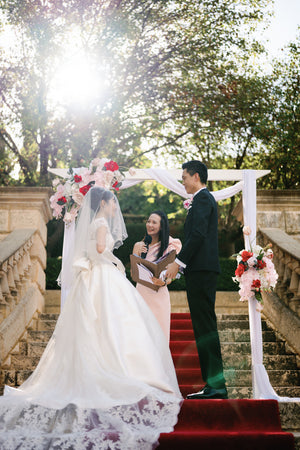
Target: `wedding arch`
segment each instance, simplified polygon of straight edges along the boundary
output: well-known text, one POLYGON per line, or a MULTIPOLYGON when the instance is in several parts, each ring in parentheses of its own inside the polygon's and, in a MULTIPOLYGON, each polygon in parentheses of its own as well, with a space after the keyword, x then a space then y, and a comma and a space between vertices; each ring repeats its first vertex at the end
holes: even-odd
MULTIPOLYGON (((245 242, 245 249, 250 251, 250 246, 256 245, 256 180, 270 173, 270 170, 216 170, 212 169, 208 171, 208 181, 236 181, 237 183, 230 187, 217 191, 211 192, 217 202, 233 196, 242 190, 243 214, 243 219, 244 225, 250 228, 250 236, 244 236, 245 242)), ((263 363, 263 348, 261 318, 261 312, 257 307, 258 301, 253 297, 248 303, 250 335, 252 368, 252 377, 253 399, 274 399, 278 401, 300 401, 300 398, 279 397, 271 385, 267 372, 263 363)), ((183 186, 178 180, 181 179, 182 171, 177 169, 171 170, 156 168, 149 169, 132 169, 125 173, 125 178, 122 182, 120 189, 126 189, 139 183, 146 181, 156 181, 186 199, 190 197, 186 192, 183 186)), ((67 254, 71 245, 71 241, 72 227, 65 227, 63 254, 67 254)), ((67 178, 68 174, 68 169, 49 169, 50 172, 60 177, 67 178)), ((66 297, 66 286, 62 286, 62 298, 66 297)))

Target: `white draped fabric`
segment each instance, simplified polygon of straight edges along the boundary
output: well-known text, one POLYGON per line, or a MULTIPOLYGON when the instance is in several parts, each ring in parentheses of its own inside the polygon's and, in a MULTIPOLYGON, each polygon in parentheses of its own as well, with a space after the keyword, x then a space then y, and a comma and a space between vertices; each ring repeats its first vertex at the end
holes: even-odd
MULTIPOLYGON (((267 372, 263 364, 263 349, 262 340, 261 313, 256 310, 257 304, 255 297, 249 304, 249 319, 252 361, 252 372, 253 398, 258 399, 275 399, 279 401, 300 401, 300 398, 279 397, 271 386, 267 372)), ((243 194, 243 209, 244 225, 248 225, 251 229, 251 233, 250 237, 245 236, 245 248, 249 250, 251 245, 255 245, 256 229, 256 185, 257 171, 253 170, 243 170, 243 180, 230 187, 217 191, 211 192, 217 202, 233 196, 242 190, 243 194)), ((166 169, 152 169, 142 169, 149 178, 156 181, 184 198, 191 197, 186 192, 182 184, 172 175, 166 169)), ((72 242, 74 235, 74 228, 65 227, 64 244, 64 251, 68 252, 71 247, 70 242, 72 242)), ((145 178, 123 179, 121 189, 125 189, 145 181, 145 178)), ((62 306, 66 295, 66 290, 70 288, 64 282, 62 277, 62 295, 61 293, 62 306)), ((62 255, 64 260, 65 254, 62 255)))
MULTIPOLYGON (((253 396, 256 399, 274 399, 280 401, 300 401, 300 398, 295 398, 281 397, 277 395, 270 383, 268 375, 263 363, 263 343, 262 338, 261 313, 257 309, 258 302, 254 296, 248 303, 249 313, 250 338, 251 342, 252 366, 252 374, 253 396)), ((245 246, 246 250, 250 251, 252 247, 256 245, 256 184, 255 171, 251 170, 244 170, 243 179, 244 177, 243 194, 243 209, 244 225, 249 226, 251 230, 250 236, 245 236, 245 246)))
MULTIPOLYGON (((192 196, 187 194, 183 185, 172 175, 168 171, 164 169, 145 169, 143 170, 151 179, 156 181, 182 197, 186 199, 192 196)), ((242 190, 243 185, 243 181, 240 181, 233 186, 217 191, 211 192, 217 202, 233 196, 242 190)), ((131 180, 125 179, 122 183, 121 189, 125 189, 137 184, 146 180, 143 178, 136 178, 131 180)))

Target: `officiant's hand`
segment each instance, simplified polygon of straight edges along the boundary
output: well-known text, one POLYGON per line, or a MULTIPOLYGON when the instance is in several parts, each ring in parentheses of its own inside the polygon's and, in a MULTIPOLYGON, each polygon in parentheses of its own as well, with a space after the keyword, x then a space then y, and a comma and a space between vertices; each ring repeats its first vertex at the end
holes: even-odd
POLYGON ((144 242, 145 241, 139 241, 141 242, 136 242, 133 248, 133 254, 135 254, 139 256, 143 253, 147 253, 148 249, 144 242))
POLYGON ((157 278, 153 276, 152 279, 154 285, 158 286, 162 287, 160 286, 165 286, 166 284, 166 282, 160 278, 157 278))
POLYGON ((157 278, 153 276, 152 278, 153 284, 154 284, 161 287, 164 286, 169 285, 172 281, 172 279, 168 278, 165 279, 157 278))
POLYGON ((174 279, 176 276, 178 272, 180 266, 174 261, 173 263, 169 264, 166 268, 166 272, 165 277, 168 279, 174 279))

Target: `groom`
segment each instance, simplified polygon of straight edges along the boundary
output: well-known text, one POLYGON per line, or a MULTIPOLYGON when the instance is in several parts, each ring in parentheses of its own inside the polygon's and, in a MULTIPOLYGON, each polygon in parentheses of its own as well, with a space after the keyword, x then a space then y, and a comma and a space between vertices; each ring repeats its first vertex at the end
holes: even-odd
POLYGON ((218 222, 216 201, 206 188, 207 176, 207 167, 201 161, 188 161, 182 165, 183 170, 182 179, 186 192, 193 195, 184 228, 185 242, 175 261, 167 266, 166 278, 175 278, 180 266, 184 268, 188 301, 200 363, 203 380, 206 384, 203 390, 188 395, 187 399, 224 399, 228 398, 223 371, 223 366, 215 312, 215 301, 217 278, 220 271, 218 255, 218 233, 217 228, 218 222))

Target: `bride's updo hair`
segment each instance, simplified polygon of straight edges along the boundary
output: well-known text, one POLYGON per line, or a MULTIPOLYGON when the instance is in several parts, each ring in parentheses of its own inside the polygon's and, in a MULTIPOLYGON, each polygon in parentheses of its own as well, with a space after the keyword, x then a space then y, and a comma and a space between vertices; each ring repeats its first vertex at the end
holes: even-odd
POLYGON ((113 198, 114 196, 112 192, 101 187, 96 186, 90 189, 90 196, 91 215, 91 219, 96 215, 101 205, 101 201, 104 200, 108 204, 109 200, 113 198))

